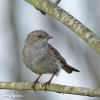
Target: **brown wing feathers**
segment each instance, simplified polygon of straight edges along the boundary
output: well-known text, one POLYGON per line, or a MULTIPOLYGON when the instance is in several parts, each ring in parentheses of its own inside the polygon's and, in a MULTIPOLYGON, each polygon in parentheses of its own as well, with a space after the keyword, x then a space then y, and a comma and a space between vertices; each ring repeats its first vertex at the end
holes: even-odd
POLYGON ((66 71, 68 73, 72 73, 72 71, 74 71, 78 72, 80 71, 76 69, 67 64, 66 60, 62 57, 60 53, 52 46, 48 43, 49 50, 50 49, 51 49, 57 59, 60 60, 60 61, 62 65, 62 69, 66 71))

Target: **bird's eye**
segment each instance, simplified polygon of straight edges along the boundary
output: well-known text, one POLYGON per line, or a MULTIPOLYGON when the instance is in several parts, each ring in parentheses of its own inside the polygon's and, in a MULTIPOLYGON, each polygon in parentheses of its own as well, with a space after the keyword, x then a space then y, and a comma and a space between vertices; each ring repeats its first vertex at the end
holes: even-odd
POLYGON ((40 35, 37 37, 41 38, 43 36, 40 35))

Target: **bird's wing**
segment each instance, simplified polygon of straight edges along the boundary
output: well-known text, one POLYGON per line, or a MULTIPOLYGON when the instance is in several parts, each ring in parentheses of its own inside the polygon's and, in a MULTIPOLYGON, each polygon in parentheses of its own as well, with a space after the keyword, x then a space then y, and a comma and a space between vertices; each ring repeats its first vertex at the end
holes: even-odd
POLYGON ((66 61, 61 55, 53 46, 48 43, 48 47, 50 50, 51 51, 52 51, 56 58, 57 59, 62 63, 66 64, 66 61))
POLYGON ((74 71, 78 72, 80 71, 67 64, 66 60, 62 57, 60 53, 51 45, 48 43, 48 48, 50 49, 49 52, 50 53, 56 56, 54 57, 60 61, 62 65, 62 69, 66 71, 68 73, 72 73, 72 71, 74 71))

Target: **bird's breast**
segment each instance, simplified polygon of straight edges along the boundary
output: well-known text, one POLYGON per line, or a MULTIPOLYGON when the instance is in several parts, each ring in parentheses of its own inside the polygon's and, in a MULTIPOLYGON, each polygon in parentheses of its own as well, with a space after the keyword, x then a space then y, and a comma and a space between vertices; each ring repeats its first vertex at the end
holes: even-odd
POLYGON ((58 73, 60 69, 58 62, 57 64, 54 57, 48 53, 48 48, 44 48, 38 49, 34 48, 36 49, 32 48, 28 47, 30 48, 28 48, 24 51, 25 53, 24 52, 25 56, 24 54, 25 58, 24 60, 23 60, 25 64, 29 69, 38 74, 42 74, 45 73, 43 74, 48 73, 58 73))

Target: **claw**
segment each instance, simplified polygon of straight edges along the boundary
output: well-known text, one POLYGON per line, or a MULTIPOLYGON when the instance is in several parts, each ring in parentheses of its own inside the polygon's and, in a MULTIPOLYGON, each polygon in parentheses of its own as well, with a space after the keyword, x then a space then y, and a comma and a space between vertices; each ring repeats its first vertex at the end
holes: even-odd
POLYGON ((45 86, 45 93, 47 89, 47 87, 46 89, 47 85, 48 85, 52 82, 51 81, 53 78, 55 74, 53 74, 49 81, 43 84, 42 86, 45 86))
POLYGON ((43 84, 42 86, 45 86, 45 93, 47 89, 47 87, 46 89, 47 85, 49 85, 51 81, 50 79, 49 81, 43 84))
POLYGON ((34 90, 37 94, 35 87, 37 83, 39 83, 37 79, 36 81, 34 81, 31 87, 32 88, 34 88, 34 90))
POLYGON ((41 73, 38 77, 33 83, 31 87, 31 89, 32 87, 37 94, 35 87, 37 82, 38 84, 39 82, 38 81, 42 74, 41 73))

